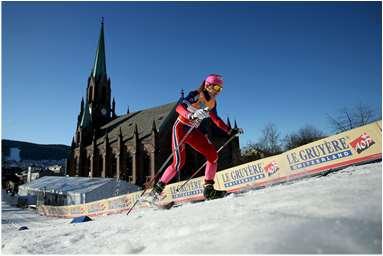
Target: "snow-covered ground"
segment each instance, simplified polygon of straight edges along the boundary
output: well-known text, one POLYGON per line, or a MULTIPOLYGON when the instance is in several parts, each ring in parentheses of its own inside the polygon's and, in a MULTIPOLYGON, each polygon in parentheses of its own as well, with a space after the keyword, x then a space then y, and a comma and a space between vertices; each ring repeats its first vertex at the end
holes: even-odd
POLYGON ((382 253, 382 163, 374 163, 345 169, 322 177, 316 177, 249 192, 241 195, 208 202, 188 204, 168 210, 143 209, 133 212, 128 216, 121 214, 97 217, 94 221, 75 224, 70 224, 71 219, 49 218, 35 214, 32 210, 24 210, 12 207, 2 201, 2 254, 121 254, 134 253, 157 254, 208 254, 212 253, 229 254, 303 253, 307 254, 318 253, 371 253, 378 254, 382 253), (18 231, 19 226, 28 226, 28 230, 18 231))

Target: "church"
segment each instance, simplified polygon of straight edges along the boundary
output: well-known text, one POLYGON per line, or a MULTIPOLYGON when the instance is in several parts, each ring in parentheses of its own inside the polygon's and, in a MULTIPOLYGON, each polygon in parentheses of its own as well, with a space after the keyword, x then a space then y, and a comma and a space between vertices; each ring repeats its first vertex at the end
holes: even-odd
MULTIPOLYGON (((71 176, 114 178, 118 180, 124 180, 135 185, 142 186, 152 178, 171 153, 171 137, 172 127, 178 115, 175 109, 179 100, 183 98, 183 90, 180 94, 180 98, 175 101, 133 112, 120 115, 116 114, 115 99, 112 99, 111 81, 107 74, 105 53, 104 24, 102 20, 100 34, 94 64, 87 82, 86 95, 81 101, 75 133, 72 140, 70 155, 68 159, 68 168, 67 174, 71 176)), ((218 171, 239 164, 240 156, 239 140, 236 136, 219 154, 218 171)), ((205 161, 204 157, 197 152, 186 146, 187 158, 185 165, 173 182, 189 178, 205 161)), ((225 134, 207 118, 205 125, 208 136, 217 149, 225 143, 229 137, 225 134)), ((229 118, 226 123, 231 127, 229 118)), ((202 170, 200 176, 205 174, 202 170)))

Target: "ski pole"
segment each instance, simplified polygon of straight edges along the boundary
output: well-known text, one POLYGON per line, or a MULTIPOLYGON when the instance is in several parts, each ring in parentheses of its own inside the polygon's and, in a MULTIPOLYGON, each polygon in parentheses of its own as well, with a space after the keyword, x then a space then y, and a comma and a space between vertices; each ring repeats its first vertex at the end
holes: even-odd
MULTIPOLYGON (((180 142, 176 148, 172 152, 162 165, 156 175, 148 182, 146 187, 142 192, 129 210, 128 209, 127 215, 129 215, 129 214, 139 201, 141 198, 149 188, 149 186, 159 175, 160 174, 162 173, 163 169, 172 157, 173 157, 174 153, 174 152, 178 151, 180 147, 188 136, 192 131, 195 128, 199 126, 199 122, 198 122, 193 126, 191 126, 187 133, 185 135, 180 142)), ((208 111, 209 111, 208 107, 203 110, 208 111)))
MULTIPOLYGON (((149 184, 155 180, 156 176, 158 176, 162 171, 162 170, 167 164, 172 157, 173 157, 174 153, 174 152, 178 151, 180 147, 188 136, 192 131, 193 129, 198 127, 200 123, 201 122, 197 120, 195 124, 193 126, 192 125, 188 131, 182 139, 174 151, 172 151, 172 152, 162 165, 156 175, 150 180, 149 184)), ((209 110, 208 108, 204 108, 204 109, 207 113, 209 110)))
POLYGON ((162 165, 157 173, 147 184, 147 185, 129 210, 128 209, 127 215, 129 215, 129 214, 139 201, 141 198, 150 187, 149 187, 154 180, 161 174, 163 169, 172 157, 173 157, 174 153, 174 152, 178 151, 180 147, 188 136, 196 126, 192 126, 185 135, 181 141, 175 149, 176 150, 172 150, 172 152, 162 165))
MULTIPOLYGON (((181 188, 182 188, 193 178, 206 166, 207 162, 206 160, 205 163, 195 172, 193 174, 189 179, 184 182, 181 186, 176 189, 176 192, 179 192, 181 188)), ((230 137, 217 151, 218 154, 231 140, 232 140, 241 133, 237 133, 239 134, 235 134, 230 137)))

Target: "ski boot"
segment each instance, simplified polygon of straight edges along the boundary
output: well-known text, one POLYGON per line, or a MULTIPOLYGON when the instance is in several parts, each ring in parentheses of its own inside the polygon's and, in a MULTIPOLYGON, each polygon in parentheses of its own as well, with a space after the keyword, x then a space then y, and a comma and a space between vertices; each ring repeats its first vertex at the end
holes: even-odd
POLYGON ((146 199, 146 201, 148 201, 152 203, 153 204, 157 203, 160 199, 160 196, 165 187, 165 184, 163 182, 159 181, 153 187, 152 191, 151 191, 146 199))
POLYGON ((221 190, 215 190, 214 187, 214 181, 210 180, 205 180, 203 195, 207 200, 211 200, 225 197, 228 194, 227 191, 221 190))
POLYGON ((162 192, 164 189, 166 185, 163 182, 159 181, 154 185, 152 192, 152 193, 158 197, 159 197, 162 192))
POLYGON ((168 209, 172 208, 175 204, 175 202, 173 201, 163 203, 159 202, 164 199, 167 196, 165 195, 161 195, 166 185, 166 184, 160 181, 156 183, 153 188, 149 195, 151 201, 150 202, 151 205, 156 207, 160 209, 168 209))

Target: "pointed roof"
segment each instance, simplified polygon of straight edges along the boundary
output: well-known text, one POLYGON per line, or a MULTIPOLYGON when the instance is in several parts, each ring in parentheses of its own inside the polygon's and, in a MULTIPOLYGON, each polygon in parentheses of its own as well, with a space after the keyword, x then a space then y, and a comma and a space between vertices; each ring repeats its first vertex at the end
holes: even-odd
POLYGON ((104 33, 104 28, 103 17, 102 19, 101 26, 101 30, 96 53, 94 64, 92 71, 92 76, 96 78, 97 79, 103 76, 107 77, 106 70, 106 63, 105 52, 104 33))
MULTIPOLYGON (((116 119, 101 127, 102 130, 109 129, 110 132, 109 135, 110 138, 117 138, 121 127, 121 130, 124 138, 132 138, 135 134, 141 139, 147 136, 151 135, 154 123, 158 133, 160 133, 164 130, 171 129, 171 123, 170 128, 167 125, 172 117, 172 113, 176 114, 175 109, 177 105, 177 102, 174 102, 151 108, 129 113, 116 118, 116 119)), ((97 140, 98 143, 102 143, 102 140, 97 140)))
POLYGON ((85 128, 90 127, 92 120, 90 112, 90 110, 89 105, 87 100, 85 106, 84 104, 83 114, 81 119, 80 126, 81 128, 85 128))

